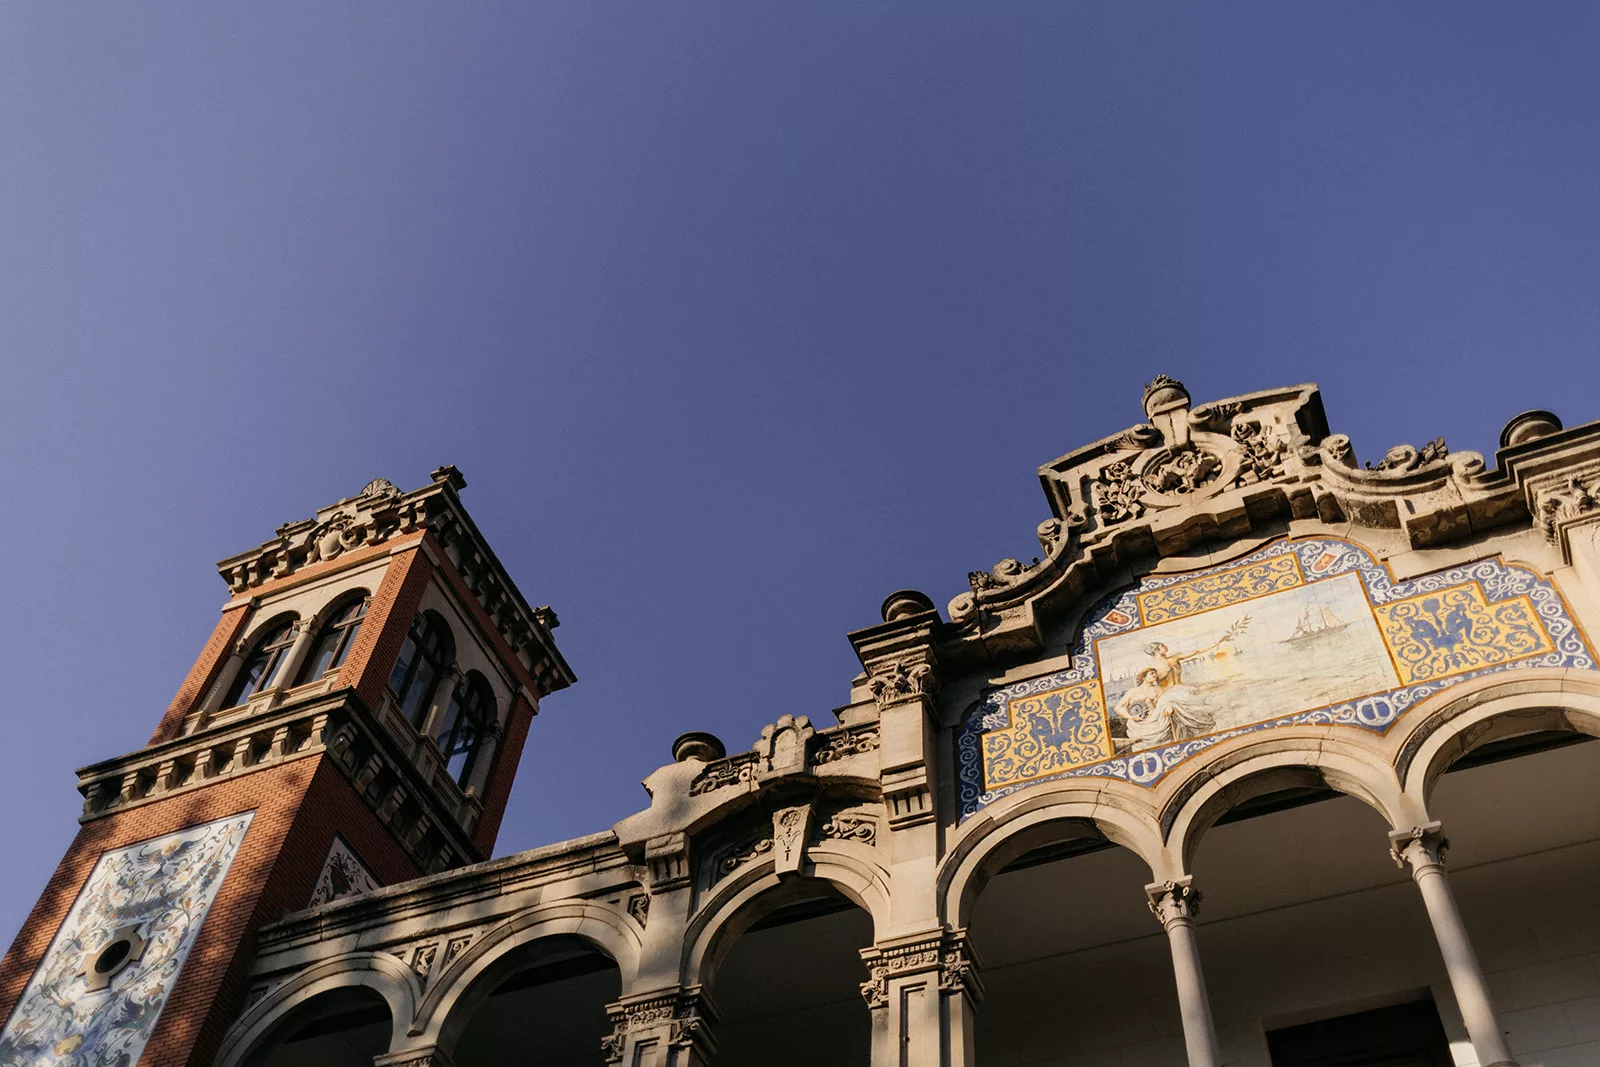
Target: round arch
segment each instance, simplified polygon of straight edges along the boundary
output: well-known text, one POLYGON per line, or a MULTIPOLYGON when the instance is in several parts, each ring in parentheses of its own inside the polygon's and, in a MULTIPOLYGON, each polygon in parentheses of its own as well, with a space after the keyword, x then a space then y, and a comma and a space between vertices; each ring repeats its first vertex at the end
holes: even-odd
POLYGON ((975 816, 940 867, 935 886, 943 919, 958 928, 968 925, 978 895, 991 878, 1011 862, 1034 848, 1070 839, 1102 837, 1134 853, 1160 879, 1161 837, 1155 813, 1141 788, 1117 780, 1084 778, 1037 786, 1017 794, 975 816))
POLYGON ((1600 737, 1600 673, 1560 669, 1528 669, 1480 677, 1451 687, 1422 702, 1409 713, 1406 732, 1396 739, 1395 772, 1402 786, 1403 799, 1412 822, 1427 822, 1428 804, 1438 778, 1456 761, 1489 742, 1531 733, 1566 732, 1600 737))
POLYGON ((804 876, 779 877, 772 859, 763 859, 723 881, 690 921, 684 935, 683 984, 711 987, 719 961, 743 932, 765 915, 781 907, 819 895, 819 883, 825 883, 867 912, 876 933, 889 927, 891 901, 888 872, 866 856, 867 848, 843 843, 808 848, 804 876))
POLYGON ((1196 848, 1208 830, 1227 812, 1248 799, 1289 788, 1326 788, 1356 798, 1372 808, 1392 827, 1406 825, 1399 781, 1381 750, 1357 738, 1337 735, 1325 727, 1306 731, 1290 730, 1265 731, 1226 743, 1214 749, 1179 781, 1159 813, 1167 878, 1189 874, 1196 848))
POLYGON ((418 1006, 415 1023, 410 1030, 412 1044, 437 1045, 449 1054, 473 1013, 501 981, 517 969, 519 949, 562 934, 578 938, 612 959, 620 969, 623 993, 629 992, 637 975, 642 951, 642 929, 635 920, 616 909, 584 901, 567 901, 534 907, 491 929, 455 961, 434 983, 418 1006))
POLYGON ((344 988, 365 987, 375 990, 388 1005, 391 1018, 390 1052, 405 1048, 407 1032, 422 994, 418 975, 401 961, 387 953, 351 953, 316 963, 273 991, 244 1013, 225 1039, 215 1061, 216 1067, 240 1067, 265 1043, 281 1035, 299 1010, 318 997, 344 988))

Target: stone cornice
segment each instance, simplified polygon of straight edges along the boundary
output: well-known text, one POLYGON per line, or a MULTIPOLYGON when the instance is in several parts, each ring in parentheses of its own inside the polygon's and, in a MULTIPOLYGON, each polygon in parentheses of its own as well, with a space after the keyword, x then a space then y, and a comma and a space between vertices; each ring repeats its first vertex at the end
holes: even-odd
POLYGON ((413 936, 410 927, 422 921, 430 932, 448 932, 448 928, 428 920, 459 912, 465 925, 481 924, 484 916, 528 906, 524 896, 552 883, 565 883, 587 875, 608 875, 619 883, 634 883, 636 871, 608 831, 497 859, 466 866, 290 914, 263 928, 258 935, 258 972, 275 966, 272 957, 341 937, 368 933, 373 944, 404 941, 413 936), (385 937, 384 929, 393 929, 393 936, 385 937))
POLYGON ((427 777, 352 689, 340 689, 328 694, 289 702, 267 712, 233 717, 178 738, 79 769, 78 788, 85 798, 83 823, 205 787, 222 779, 258 772, 292 760, 327 755, 422 870, 437 870, 480 858, 471 836, 479 809, 473 800, 441 788, 439 775, 427 777))

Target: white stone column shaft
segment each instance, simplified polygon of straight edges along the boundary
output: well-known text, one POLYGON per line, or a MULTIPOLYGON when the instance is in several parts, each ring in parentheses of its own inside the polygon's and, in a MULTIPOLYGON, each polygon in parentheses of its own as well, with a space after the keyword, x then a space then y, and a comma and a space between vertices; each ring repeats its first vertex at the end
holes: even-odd
POLYGON ((295 638, 286 655, 285 661, 276 681, 275 688, 286 689, 294 685, 296 676, 305 662, 318 627, 317 622, 314 618, 306 618, 294 622, 295 638))
POLYGON ((1220 1057, 1215 1028, 1203 975, 1194 926, 1200 900, 1200 893, 1193 888, 1188 878, 1146 886, 1150 909, 1161 922, 1167 934, 1172 958, 1189 1067, 1219 1067, 1220 1057))
POLYGON ((1444 855, 1448 847, 1437 822, 1427 826, 1390 833, 1391 855, 1400 867, 1409 865, 1429 916, 1457 1003, 1475 1050, 1484 1067, 1512 1067, 1516 1064, 1491 1001, 1484 975, 1458 909, 1443 866, 1444 855))

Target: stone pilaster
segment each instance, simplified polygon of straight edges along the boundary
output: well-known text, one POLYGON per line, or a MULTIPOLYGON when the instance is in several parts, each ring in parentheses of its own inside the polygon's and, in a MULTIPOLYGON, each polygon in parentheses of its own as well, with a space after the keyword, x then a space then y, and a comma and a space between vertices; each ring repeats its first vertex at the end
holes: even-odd
POLYGON ((1481 1063, 1486 1067, 1516 1067, 1489 994, 1487 983, 1455 902, 1443 864, 1449 844, 1437 822, 1389 833, 1390 855, 1402 869, 1408 867, 1422 895, 1460 1011, 1481 1063))
POLYGON ((625 997, 606 1008, 614 1030, 600 1041, 606 1063, 625 1063, 629 1067, 707 1067, 717 1050, 712 1030, 717 1018, 715 1009, 707 994, 697 986, 625 997))
POLYGON ((943 1063, 969 1064, 973 1062, 972 1009, 982 995, 977 956, 963 931, 940 930, 879 943, 860 952, 870 977, 860 988, 872 1014, 872 1067, 938 1067, 943 1063), (945 1060, 941 1039, 948 1033, 951 1046, 951 1059, 945 1060))
POLYGON ((1194 925, 1202 895, 1192 886, 1192 879, 1185 877, 1145 886, 1150 910, 1160 921, 1168 936, 1183 1027, 1189 1067, 1218 1067, 1220 1055, 1195 935, 1194 925))

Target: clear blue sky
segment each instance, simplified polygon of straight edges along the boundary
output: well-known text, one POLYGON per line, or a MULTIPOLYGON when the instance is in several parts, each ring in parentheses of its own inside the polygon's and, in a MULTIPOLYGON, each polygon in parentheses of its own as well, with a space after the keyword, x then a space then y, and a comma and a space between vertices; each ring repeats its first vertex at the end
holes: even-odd
POLYGON ((638 785, 684 729, 710 729, 738 751, 783 712, 829 722, 856 668, 844 633, 875 621, 883 594, 910 585, 947 602, 971 570, 1037 551, 1032 529, 1047 513, 1035 466, 1138 419, 1141 381, 1165 371, 1205 399, 1304 380, 1321 382, 1332 422, 1370 459, 1401 440, 1491 451, 1503 421, 1526 407, 1551 407, 1571 424, 1600 416, 1600 8, 1592 4, 325 4, 10 3, 0 7, 0 454, 5 460, 4 582, 1 933, 16 929, 75 830, 74 767, 141 746, 203 643, 227 594, 212 565, 380 475, 410 489, 447 461, 469 477, 465 501, 530 600, 556 606, 561 646, 581 678, 538 717, 500 844, 508 852, 603 828, 647 801, 638 785))

